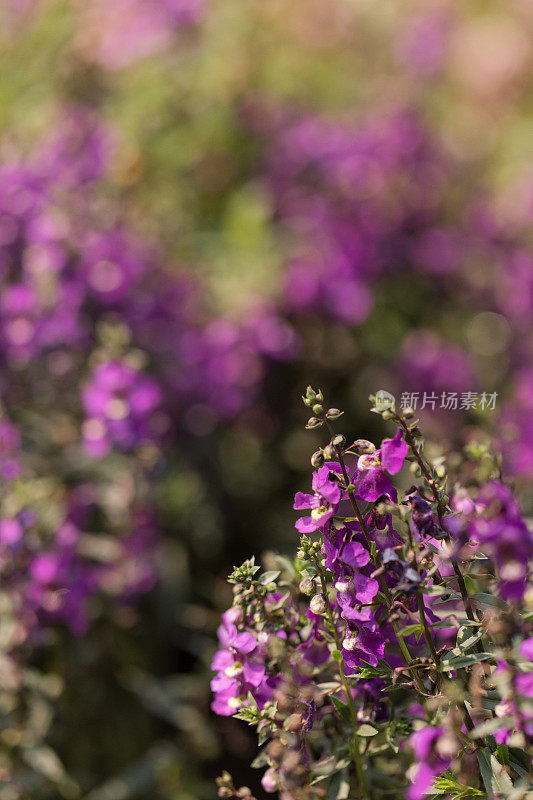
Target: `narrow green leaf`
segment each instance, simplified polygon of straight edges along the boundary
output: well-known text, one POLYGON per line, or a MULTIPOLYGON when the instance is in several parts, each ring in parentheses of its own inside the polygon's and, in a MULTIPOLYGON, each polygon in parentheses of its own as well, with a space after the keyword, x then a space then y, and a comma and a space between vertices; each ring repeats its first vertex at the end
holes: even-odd
POLYGON ((493 800, 494 797, 492 785, 492 771, 490 759, 490 750, 486 748, 476 750, 476 753, 481 775, 489 800, 493 800))

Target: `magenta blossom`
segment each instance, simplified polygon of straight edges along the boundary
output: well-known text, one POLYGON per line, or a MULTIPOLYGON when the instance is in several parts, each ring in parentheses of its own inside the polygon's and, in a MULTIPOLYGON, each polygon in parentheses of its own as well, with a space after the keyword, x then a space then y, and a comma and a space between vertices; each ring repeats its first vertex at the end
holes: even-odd
POLYGON ((340 469, 339 464, 335 462, 329 462, 313 473, 312 486, 314 494, 307 494, 300 492, 296 494, 293 509, 298 510, 311 509, 311 516, 299 518, 295 525, 298 531, 303 534, 310 533, 318 529, 323 529, 324 525, 335 513, 341 498, 341 491, 337 482, 330 479, 331 472, 340 469))
POLYGON ((219 715, 230 716, 247 703, 248 694, 251 693, 260 707, 271 697, 271 690, 265 672, 262 649, 255 635, 247 631, 239 631, 234 623, 233 608, 223 615, 223 623, 218 630, 220 648, 215 655, 212 662, 212 669, 217 673, 210 683, 215 696, 211 708, 219 715))
POLYGON ((125 452, 143 443, 157 439, 156 414, 160 406, 162 397, 159 386, 152 378, 123 361, 116 360, 102 363, 97 367, 83 392, 82 398, 87 417, 83 429, 85 450, 93 457, 100 457, 106 455, 114 445, 125 452))
POLYGON ((384 656, 385 641, 379 629, 376 618, 370 608, 366 607, 361 608, 355 601, 354 595, 349 592, 339 592, 338 602, 342 617, 348 621, 348 625, 342 645, 342 654, 344 662, 350 669, 364 666, 365 663, 375 667, 384 656))
POLYGON ((435 778, 442 774, 450 765, 452 759, 441 756, 438 752, 438 742, 444 734, 443 728, 439 726, 435 727, 427 726, 413 733, 410 740, 414 752, 415 760, 414 774, 412 779, 412 783, 407 792, 407 800, 420 800, 428 794, 433 786, 435 778))
POLYGON ((373 453, 360 456, 357 463, 357 471, 359 478, 356 493, 358 497, 367 502, 373 502, 383 495, 397 503, 397 493, 391 482, 387 473, 392 474, 398 473, 402 467, 408 451, 408 446, 402 438, 402 431, 399 427, 395 438, 383 440, 381 448, 373 453))

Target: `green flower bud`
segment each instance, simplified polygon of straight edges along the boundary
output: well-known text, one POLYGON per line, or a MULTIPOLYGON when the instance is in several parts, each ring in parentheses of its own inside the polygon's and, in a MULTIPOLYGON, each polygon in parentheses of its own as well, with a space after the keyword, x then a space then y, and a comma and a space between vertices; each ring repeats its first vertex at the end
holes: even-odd
POLYGON ((325 459, 324 452, 319 449, 311 456, 311 464, 315 469, 319 469, 323 464, 325 459))
POLYGON ((310 605, 310 609, 313 613, 318 615, 324 613, 326 608, 326 602, 323 594, 316 594, 311 600, 310 605))
POLYGON ((338 409, 334 408, 330 408, 326 413, 327 420, 328 419, 330 419, 334 420, 340 417, 344 412, 338 409))
POLYGON ((376 449, 374 444, 368 440, 362 439, 357 439, 352 445, 350 449, 354 450, 356 454, 361 455, 368 454, 370 455, 374 453, 376 449))
POLYGON ((323 453, 325 460, 330 461, 336 458, 336 451, 334 446, 331 443, 328 445, 323 449, 323 453))
POLYGON ((301 593, 309 596, 315 591, 315 583, 313 579, 306 577, 301 580, 299 585, 299 589, 301 593))

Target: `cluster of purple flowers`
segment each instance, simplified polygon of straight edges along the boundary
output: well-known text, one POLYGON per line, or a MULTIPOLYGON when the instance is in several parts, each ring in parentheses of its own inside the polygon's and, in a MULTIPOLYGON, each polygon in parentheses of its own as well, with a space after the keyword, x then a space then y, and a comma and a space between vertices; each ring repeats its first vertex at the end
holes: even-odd
POLYGON ((490 481, 481 487, 474 500, 462 500, 459 506, 462 512, 460 516, 449 521, 449 527, 459 545, 466 545, 475 551, 480 551, 491 560, 496 571, 499 594, 503 599, 516 602, 522 601, 529 582, 530 574, 530 564, 533 557, 533 533, 525 522, 520 506, 510 489, 499 481, 490 481))
POLYGON ((117 360, 102 363, 95 370, 83 392, 82 401, 87 417, 83 425, 84 446, 89 454, 96 457, 106 455, 115 445, 118 449, 126 451, 144 442, 156 442, 162 433, 161 424, 157 425, 156 414, 162 400, 160 388, 154 380, 129 364, 117 360))
MULTIPOLYGON (((460 285, 469 311, 478 309, 467 335, 450 341, 449 324, 437 314, 430 326, 413 327, 401 340, 389 342, 396 357, 387 367, 392 389, 432 393, 476 391, 489 358, 494 361, 487 392, 505 386, 506 401, 498 415, 507 475, 528 478, 533 472, 531 457, 531 355, 532 257, 525 220, 517 213, 502 222, 493 196, 464 186, 458 217, 451 217, 446 203, 453 175, 462 187, 461 166, 420 118, 406 110, 370 115, 367 121, 353 124, 318 115, 293 120, 279 111, 275 121, 265 118, 271 138, 264 178, 270 192, 278 223, 289 231, 292 248, 282 279, 281 306, 295 319, 304 320, 311 314, 326 324, 331 321, 360 327, 382 303, 383 287, 393 287, 400 272, 404 281, 414 276, 413 289, 423 307, 434 305, 439 294, 452 297, 460 285), (477 267, 483 263, 491 266, 484 271, 477 267), (496 360, 504 351, 509 357, 496 360)), ((420 23, 430 31, 430 40, 444 44, 453 16, 446 8, 430 10, 420 23)), ((425 415, 435 432, 453 434, 449 410, 425 415)), ((413 33, 421 58, 433 63, 434 48, 413 33)), ((419 56, 402 52, 403 63, 419 56)))
POLYGON ((215 696, 212 707, 216 714, 231 715, 249 702, 248 696, 250 692, 260 709, 272 696, 272 682, 266 675, 264 661, 266 652, 264 645, 266 636, 262 637, 262 643, 258 640, 260 635, 244 630, 239 631, 235 624, 242 615, 238 608, 232 607, 222 615, 222 624, 217 631, 220 647, 213 659, 212 667, 217 673, 210 683, 215 696))
POLYGON ((280 218, 296 238, 298 249, 287 268, 285 280, 285 294, 292 309, 299 312, 314 311, 348 324, 359 324, 367 318, 374 306, 373 287, 378 279, 410 264, 423 271, 440 273, 456 269, 456 253, 459 246, 452 231, 440 226, 439 220, 446 181, 446 160, 415 115, 405 111, 355 127, 339 124, 325 118, 309 117, 287 126, 275 137, 269 162, 268 175, 280 218))
MULTIPOLYGON (((37 522, 29 526, 7 513, 2 538, 17 564, 25 559, 34 588, 25 594, 40 621, 66 621, 78 634, 88 628, 90 598, 102 591, 125 597, 150 587, 154 583, 154 524, 144 525, 137 512, 147 474, 141 477, 134 461, 139 446, 151 449, 150 464, 183 426, 197 435, 209 432, 220 418, 232 418, 256 398, 268 360, 292 358, 296 349, 296 337, 290 325, 263 303, 239 322, 209 317, 197 281, 189 275, 173 275, 163 269, 152 247, 131 231, 102 190, 117 140, 89 110, 69 109, 57 131, 26 158, 16 156, 0 170, 0 361, 3 367, 0 394, 5 414, 0 420, 0 459, 4 478, 10 482, 22 474, 19 449, 22 433, 27 464, 24 480, 41 479, 48 475, 47 447, 57 447, 69 469, 79 443, 92 460, 120 454, 135 486, 130 495, 121 488, 120 534, 109 547, 106 565, 87 557, 86 523, 73 522, 68 498, 57 511, 55 529, 35 536, 37 522)), ((100 491, 89 462, 84 474, 69 475, 67 498, 100 491)), ((186 4, 161 3, 161 8, 181 19, 186 4)), ((23 586, 12 576, 13 591, 23 586)))
MULTIPOLYGON (((281 573, 268 573, 254 582, 254 560, 234 571, 230 581, 243 584, 235 595, 255 599, 245 623, 238 602, 225 616, 218 638, 223 647, 213 660, 214 711, 256 723, 263 739, 268 731, 276 758, 268 756, 263 785, 270 792, 287 787, 282 747, 292 752, 298 741, 306 761, 292 760, 309 786, 327 777, 326 762, 348 771, 347 785, 374 796, 374 787, 366 787, 358 738, 377 743, 365 745, 364 756, 378 775, 380 756, 390 748, 406 766, 408 800, 420 800, 436 791, 460 790, 465 774, 478 771, 480 786, 493 786, 486 770, 495 774, 508 764, 506 753, 493 744, 529 749, 533 734, 532 639, 528 638, 531 597, 529 568, 533 559, 533 535, 511 490, 497 479, 483 480, 477 489, 456 487, 452 496, 445 495, 446 476, 426 459, 412 411, 373 410, 398 424, 396 434, 377 447, 362 438, 347 447, 345 437, 334 434, 329 421, 340 416, 338 409, 324 410, 322 394, 308 388, 304 403, 314 411, 307 427, 329 426, 331 441, 313 454, 312 493, 296 493, 294 510, 311 512, 295 523, 302 536, 297 558, 266 596, 262 588, 281 573), (399 493, 389 476, 398 474, 409 456, 423 482, 399 493), (343 741, 357 741, 347 749, 338 743, 330 717, 336 713, 349 729, 343 741), (309 714, 301 708, 311 687, 323 695, 309 714), (402 686, 418 700, 403 705, 396 692, 402 686), (492 734, 489 747, 476 732, 476 725, 492 734), (278 608, 277 629, 270 628, 270 608, 278 608), (272 689, 267 702, 259 688, 266 682, 272 689), (265 631, 276 631, 278 647, 265 631), (292 741, 279 730, 297 735, 292 741), (302 595, 313 597, 302 604, 302 595)), ((520 765, 513 774, 517 786, 526 786, 520 765)), ((506 772, 507 789, 514 786, 506 772)))

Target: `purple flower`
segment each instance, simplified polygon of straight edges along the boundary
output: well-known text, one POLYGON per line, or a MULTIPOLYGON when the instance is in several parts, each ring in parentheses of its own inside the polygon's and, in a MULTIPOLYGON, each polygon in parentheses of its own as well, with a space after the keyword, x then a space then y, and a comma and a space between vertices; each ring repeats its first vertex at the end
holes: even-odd
POLYGON ((353 602, 353 597, 349 595, 339 599, 339 606, 342 617, 348 621, 348 626, 342 644, 342 654, 345 664, 350 668, 362 667, 365 663, 376 667, 379 660, 384 657, 385 640, 379 630, 377 622, 371 609, 367 607, 362 608, 353 602))
POLYGON ((217 673, 211 682, 211 688, 215 695, 211 708, 219 715, 230 716, 247 702, 248 693, 251 692, 260 707, 271 697, 271 691, 262 658, 261 648, 255 635, 248 631, 239 631, 232 620, 238 618, 237 614, 230 613, 231 609, 223 616, 223 623, 218 630, 219 643, 221 647, 214 656, 211 667, 217 673))
POLYGON ((269 793, 273 793, 279 789, 279 780, 277 772, 275 769, 270 767, 265 772, 261 780, 261 785, 265 792, 269 793))
POLYGON ((81 252, 80 270, 86 282, 89 292, 95 295, 104 306, 114 306, 125 299, 137 286, 141 277, 147 268, 146 246, 128 236, 123 229, 117 228, 109 231, 92 233, 87 238, 81 252))
POLYGON ((96 458, 106 455, 114 444, 122 450, 129 450, 138 445, 150 441, 156 441, 158 437, 155 413, 159 408, 162 400, 160 388, 154 380, 123 361, 107 361, 97 367, 83 392, 83 403, 87 418, 83 426, 84 445, 88 453, 96 458))
POLYGON ((296 494, 293 509, 298 510, 311 509, 311 515, 298 519, 295 525, 299 533, 309 533, 322 528, 335 513, 341 498, 341 491, 337 482, 330 479, 330 473, 340 469, 339 464, 335 462, 325 463, 319 470, 313 472, 312 486, 314 494, 307 494, 300 492, 296 494))
POLYGON ((520 644, 519 649, 520 654, 529 661, 533 663, 533 637, 532 637, 525 640, 520 644))
POLYGON ((441 726, 433 727, 427 726, 417 731, 411 735, 410 740, 414 752, 415 762, 411 785, 408 789, 407 794, 408 800, 420 800, 428 794, 433 786, 435 778, 443 773, 449 766, 452 758, 442 757, 437 751, 437 744, 445 732, 441 726))
POLYGON ((384 681, 380 678, 373 678, 371 679, 358 681, 356 687, 356 697, 359 699, 361 706, 358 712, 358 719, 362 721, 386 722, 389 717, 389 712, 385 700, 386 695, 384 681))
POLYGON ((90 621, 88 604, 90 597, 96 592, 95 574, 90 565, 77 551, 79 532, 71 522, 65 522, 57 531, 51 548, 43 550, 34 556, 30 563, 29 571, 31 580, 26 588, 27 602, 34 607, 42 623, 47 624, 56 621, 66 622, 73 633, 78 636, 86 635, 90 621))
POLYGON ((405 503, 410 505, 412 510, 411 519, 411 529, 413 533, 419 541, 423 542, 429 539, 435 539, 439 537, 438 524, 438 520, 431 507, 430 503, 419 495, 416 487, 412 487, 405 495, 405 503))
MULTIPOLYGON (((459 519, 459 526, 462 531, 466 528, 466 535, 470 541, 477 542, 480 549, 493 560, 496 567, 500 595, 503 599, 518 602, 522 601, 529 578, 529 563, 533 557, 533 533, 529 528, 511 491, 501 483, 494 481, 486 484, 482 487, 476 499, 476 512, 470 519, 466 518, 463 523, 459 519)), ((456 527, 454 531, 457 537, 456 527)))
POLYGON ((19 520, 10 518, 0 519, 0 544, 10 547, 17 546, 24 536, 24 529, 19 520))
POLYGON ((384 496, 397 503, 397 493, 386 473, 395 474, 400 471, 408 451, 408 446, 402 438, 402 429, 398 428, 397 434, 391 439, 383 440, 381 448, 373 453, 360 456, 357 463, 357 473, 358 481, 356 487, 356 493, 358 497, 367 502, 373 502, 384 496))
POLYGON ((330 652, 325 637, 323 636, 322 627, 323 621, 321 616, 314 614, 311 610, 307 610, 307 617, 311 622, 311 630, 306 641, 298 645, 296 649, 307 663, 313 667, 321 666, 330 660, 330 652))

